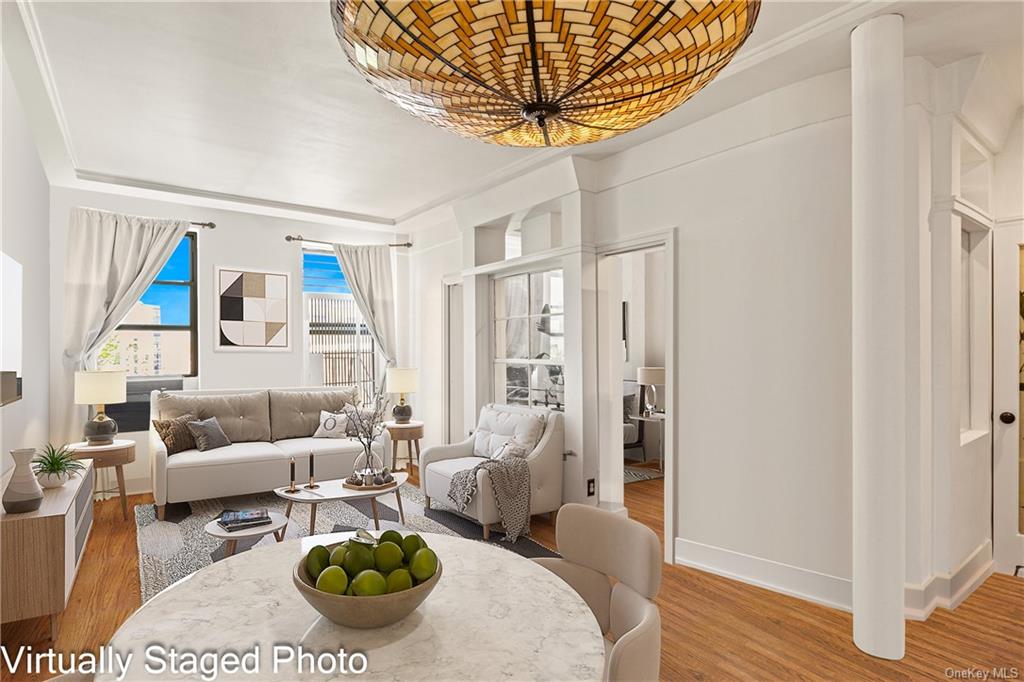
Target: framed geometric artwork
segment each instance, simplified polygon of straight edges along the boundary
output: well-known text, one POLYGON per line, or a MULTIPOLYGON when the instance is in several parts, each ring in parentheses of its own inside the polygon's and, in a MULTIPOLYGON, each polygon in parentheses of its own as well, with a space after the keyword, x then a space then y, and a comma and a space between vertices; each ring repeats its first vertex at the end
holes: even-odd
POLYGON ((290 351, 289 298, 289 273, 252 271, 239 268, 216 267, 215 272, 217 291, 215 317, 217 327, 215 349, 220 350, 253 351, 290 351))

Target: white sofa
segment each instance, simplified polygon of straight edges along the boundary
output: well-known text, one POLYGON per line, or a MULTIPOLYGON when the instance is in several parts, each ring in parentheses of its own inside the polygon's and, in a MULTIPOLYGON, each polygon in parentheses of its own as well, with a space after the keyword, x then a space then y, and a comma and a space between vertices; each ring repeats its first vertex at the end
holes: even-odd
MULTIPOLYGON (((168 456, 167 448, 150 423, 150 447, 152 455, 152 480, 158 518, 164 519, 165 504, 268 491, 288 484, 290 458, 295 458, 297 478, 301 481, 307 476, 309 453, 314 453, 316 478, 320 481, 350 476, 362 447, 356 439, 311 438, 318 426, 321 408, 336 412, 355 401, 359 389, 352 387, 311 387, 270 389, 155 391, 151 393, 151 420, 168 419, 191 413, 201 420, 216 416, 231 445, 202 452, 194 448, 168 456)), ((390 437, 385 429, 375 446, 382 457, 390 450, 390 437)))
MULTIPOLYGON (((472 436, 461 443, 430 447, 422 453, 420 461, 420 483, 429 509, 431 498, 453 503, 448 498, 450 482, 456 472, 472 468, 494 454, 508 440, 513 439, 532 450, 527 457, 531 484, 531 515, 556 512, 562 505, 562 483, 564 440, 563 415, 552 410, 493 404, 487 404, 481 411, 478 424, 472 436)), ((464 514, 482 525, 484 539, 488 538, 491 526, 501 523, 487 470, 477 472, 477 492, 464 514)))

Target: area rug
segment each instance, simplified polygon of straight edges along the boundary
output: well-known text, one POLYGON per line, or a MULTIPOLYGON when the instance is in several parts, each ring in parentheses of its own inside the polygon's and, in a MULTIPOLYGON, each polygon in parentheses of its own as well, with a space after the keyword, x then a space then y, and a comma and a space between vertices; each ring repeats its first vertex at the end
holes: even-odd
MULTIPOLYGON (((141 594, 143 603, 172 584, 226 556, 226 542, 206 534, 203 527, 226 509, 234 510, 263 508, 284 514, 287 502, 271 492, 166 505, 165 521, 157 521, 153 504, 135 506, 141 594)), ((432 501, 432 509, 424 509, 422 492, 416 487, 405 484, 401 489, 406 524, 400 523, 395 496, 389 495, 379 497, 378 504, 381 530, 392 528, 397 530, 452 535, 483 541, 481 526, 432 501)), ((368 500, 321 502, 317 508, 316 534, 373 528, 371 504, 368 500)), ((526 557, 558 557, 556 553, 526 537, 521 537, 514 543, 503 542, 499 531, 492 531, 490 543, 526 557)), ((309 505, 294 504, 285 535, 286 540, 309 535, 309 505)), ((272 533, 263 538, 239 539, 236 554, 276 542, 272 533)))
POLYGON ((624 483, 626 484, 663 478, 664 474, 655 468, 643 467, 637 467, 626 465, 624 468, 624 483))

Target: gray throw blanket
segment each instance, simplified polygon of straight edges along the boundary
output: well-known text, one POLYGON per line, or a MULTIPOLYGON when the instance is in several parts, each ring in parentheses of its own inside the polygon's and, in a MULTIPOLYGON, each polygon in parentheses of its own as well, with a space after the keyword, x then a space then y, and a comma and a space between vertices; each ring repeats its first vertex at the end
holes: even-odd
POLYGON ((481 469, 487 469, 501 522, 505 529, 505 541, 514 542, 522 535, 530 535, 530 506, 531 498, 529 466, 524 458, 510 454, 481 462, 471 469, 456 472, 451 479, 448 496, 460 512, 465 512, 477 491, 477 472, 481 469))

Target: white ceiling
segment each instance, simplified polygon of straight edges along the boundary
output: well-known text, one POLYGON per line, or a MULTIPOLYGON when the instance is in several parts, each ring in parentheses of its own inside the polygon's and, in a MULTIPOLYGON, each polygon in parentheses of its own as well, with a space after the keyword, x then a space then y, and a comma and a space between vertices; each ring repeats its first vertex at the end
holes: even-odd
MULTIPOLYGON (((328 3, 143 3, 32 3, 35 37, 58 100, 58 115, 75 170, 82 177, 139 186, 172 186, 193 194, 238 197, 351 214, 387 223, 541 162, 562 151, 503 148, 459 137, 410 116, 376 94, 346 62, 332 29, 328 3)), ((735 61, 764 62, 764 69, 744 68, 743 78, 726 76, 679 109, 641 130, 573 151, 599 157, 658 135, 768 88, 849 64, 845 32, 832 31, 791 65, 766 70, 777 44, 799 32, 813 38, 818 27, 835 26, 841 19, 891 7, 894 3, 766 2, 753 34, 735 61)), ((999 15, 967 9, 968 3, 911 3, 916 23, 907 25, 908 54, 926 54, 939 64, 968 55, 986 38, 1020 43, 1020 2, 1001 3, 999 15)))

